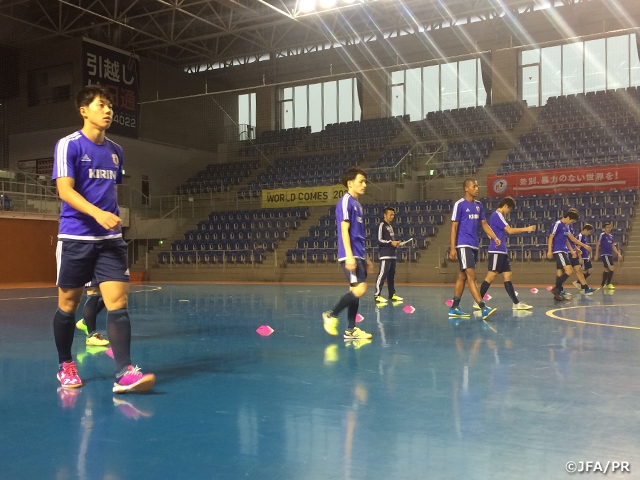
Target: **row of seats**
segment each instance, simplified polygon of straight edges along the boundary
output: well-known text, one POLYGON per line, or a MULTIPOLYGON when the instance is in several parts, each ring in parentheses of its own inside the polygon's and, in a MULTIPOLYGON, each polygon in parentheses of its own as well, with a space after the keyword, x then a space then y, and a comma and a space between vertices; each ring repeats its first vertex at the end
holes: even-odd
POLYGON ((165 265, 174 264, 179 265, 204 265, 227 264, 243 264, 262 263, 265 258, 265 253, 253 250, 236 250, 234 251, 186 252, 161 252, 158 256, 158 265, 165 265))
POLYGON ((232 186, 240 183, 242 179, 249 176, 258 166, 258 161, 254 160, 221 164, 211 164, 181 185, 176 188, 177 195, 191 194, 214 193, 228 191, 232 186))
POLYGON ((241 156, 254 155, 269 154, 288 151, 295 147, 298 143, 306 139, 311 132, 311 126, 302 127, 271 131, 266 131, 261 134, 259 138, 255 141, 247 142, 251 144, 242 146, 239 152, 241 156))
MULTIPOLYGON (((323 248, 308 248, 304 249, 291 249, 286 252, 286 261, 289 263, 333 263, 337 262, 338 258, 336 249, 332 248, 327 249, 323 248)), ((397 251, 397 262, 417 262, 421 256, 419 250, 402 249, 400 247, 397 251)), ((374 257, 374 261, 379 262, 379 254, 377 250, 373 252, 374 257)))
POLYGON ((313 134, 311 139, 306 148, 310 150, 327 149, 333 149, 337 148, 343 151, 351 149, 361 149, 368 150, 374 148, 382 148, 402 130, 404 124, 410 121, 409 115, 392 117, 358 121, 327 125, 325 129, 317 134, 313 134))

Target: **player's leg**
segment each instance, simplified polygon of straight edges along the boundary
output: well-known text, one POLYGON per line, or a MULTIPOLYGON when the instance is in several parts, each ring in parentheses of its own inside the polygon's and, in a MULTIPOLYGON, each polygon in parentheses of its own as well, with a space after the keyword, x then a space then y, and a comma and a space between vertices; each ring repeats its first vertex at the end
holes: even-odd
POLYGON ((101 334, 97 332, 97 316, 105 307, 103 299, 100 293, 100 289, 96 280, 91 281, 86 288, 87 299, 83 308, 83 317, 76 323, 76 327, 81 330, 87 335, 86 344, 89 346, 105 346, 110 343, 101 334))
POLYGON ((75 329, 75 317, 84 289, 84 285, 91 279, 95 257, 94 245, 75 242, 59 241, 56 249, 58 297, 58 307, 54 316, 53 323, 54 337, 59 359, 58 379, 64 388, 76 388, 82 386, 82 382, 78 374, 71 352, 75 329))
POLYGON ((126 243, 120 239, 100 243, 99 255, 96 262, 95 275, 100 285, 100 289, 107 311, 107 331, 114 357, 116 369, 116 376, 113 388, 113 393, 124 393, 145 391, 152 387, 155 382, 155 375, 142 373, 138 367, 133 367, 130 356, 131 327, 128 309, 129 282, 126 249, 126 243))
POLYGON ((390 301, 401 301, 404 299, 396 295, 395 282, 396 265, 397 263, 396 259, 390 259, 389 261, 390 263, 389 272, 387 281, 389 297, 390 301))
POLYGON ((468 249, 464 247, 456 248, 458 257, 459 267, 459 271, 454 288, 453 303, 449 311, 449 316, 458 317, 469 317, 470 315, 460 310, 459 305, 467 279, 466 270, 468 266, 467 251, 468 249))
POLYGON ((614 261, 613 263, 613 258, 614 257, 610 256, 611 264, 609 268, 609 274, 607 280, 607 287, 612 290, 616 288, 612 285, 612 279, 614 274, 615 268, 614 261))
POLYGON ((476 303, 480 309, 482 314, 482 318, 485 319, 497 311, 497 308, 493 308, 485 305, 485 303, 476 284, 475 259, 472 267, 468 267, 465 271, 467 278, 467 284, 470 292, 476 303))
POLYGON ((376 279, 376 284, 375 288, 374 297, 375 301, 379 303, 387 303, 387 299, 381 296, 383 285, 388 276, 390 265, 391 260, 387 259, 381 259, 380 262, 380 270, 376 279))
POLYGON ((565 296, 562 294, 564 282, 568 279, 572 272, 572 268, 570 262, 569 257, 565 252, 553 253, 553 255, 556 262, 557 271, 555 285, 551 292, 556 300, 566 300, 565 296))
POLYGON ((360 298, 365 295, 367 288, 366 278, 367 278, 366 264, 365 260, 360 259, 356 259, 356 270, 353 274, 351 280, 356 280, 351 282, 350 291, 356 299, 348 305, 348 326, 344 333, 344 338, 349 340, 352 339, 370 339, 372 335, 356 327, 356 319, 359 307, 360 298))
POLYGON ((490 253, 488 261, 488 271, 486 276, 481 286, 480 291, 480 295, 483 299, 490 286, 497 276, 498 272, 499 254, 494 253, 490 253))

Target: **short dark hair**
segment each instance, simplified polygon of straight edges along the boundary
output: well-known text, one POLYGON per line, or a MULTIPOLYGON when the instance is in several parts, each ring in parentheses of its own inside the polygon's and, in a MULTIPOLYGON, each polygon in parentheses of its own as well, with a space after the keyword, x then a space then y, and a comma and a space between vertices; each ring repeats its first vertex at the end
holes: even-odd
POLYGON ((390 211, 395 213, 395 209, 392 207, 387 207, 389 206, 385 207, 383 211, 383 215, 390 211))
POLYGON ((342 176, 341 181, 342 185, 348 188, 348 181, 356 180, 355 179, 359 173, 361 175, 366 179, 366 175, 365 171, 358 167, 354 166, 346 170, 342 176))
POLYGON ((579 211, 574 208, 570 208, 564 213, 563 218, 567 218, 567 217, 572 220, 576 220, 576 222, 579 218, 579 211))
POLYGON ((589 231, 593 230, 593 226, 591 224, 587 223, 583 225, 582 229, 585 230, 589 230, 589 231))
POLYGON ((472 178, 466 178, 463 182, 463 189, 465 188, 469 185, 473 183, 476 183, 476 180, 472 178))
POLYGON ((76 98, 76 109, 83 107, 89 106, 93 102, 96 97, 101 97, 113 104, 113 99, 111 93, 105 87, 101 85, 94 84, 92 85, 88 85, 84 87, 77 93, 76 98))
POLYGON ((516 204, 514 198, 510 196, 507 196, 500 200, 500 201, 497 208, 500 208, 506 205, 507 206, 511 209, 514 209, 516 204))
POLYGON ((606 221, 608 222, 604 222, 603 224, 603 228, 604 228, 609 225, 612 225, 612 222, 606 221))

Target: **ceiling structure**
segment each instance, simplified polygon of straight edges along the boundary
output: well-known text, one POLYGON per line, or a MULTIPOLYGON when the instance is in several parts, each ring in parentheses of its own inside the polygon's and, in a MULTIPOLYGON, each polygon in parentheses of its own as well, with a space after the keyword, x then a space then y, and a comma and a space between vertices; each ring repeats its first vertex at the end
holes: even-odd
POLYGON ((582 2, 587 0, 0 0, 0 43, 20 47, 61 37, 87 37, 188 71, 200 71, 219 66, 277 57, 291 51, 310 51, 368 41, 373 39, 439 29, 472 22, 510 19, 532 10, 582 2), (317 11, 309 13, 307 9, 315 4, 317 11))

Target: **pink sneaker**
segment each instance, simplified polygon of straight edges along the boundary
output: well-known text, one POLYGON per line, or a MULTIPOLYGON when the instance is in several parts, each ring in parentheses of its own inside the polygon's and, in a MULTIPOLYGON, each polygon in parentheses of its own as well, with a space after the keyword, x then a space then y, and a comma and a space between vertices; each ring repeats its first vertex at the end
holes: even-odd
POLYGON ((141 372, 139 367, 134 367, 129 365, 125 374, 118 378, 116 380, 113 387, 113 392, 118 393, 141 392, 149 390, 155 384, 155 376, 149 373, 145 374, 141 372))
POLYGON ((83 386, 82 382, 79 376, 74 361, 64 362, 60 368, 58 372, 57 377, 60 382, 62 387, 67 388, 78 388, 83 386))

